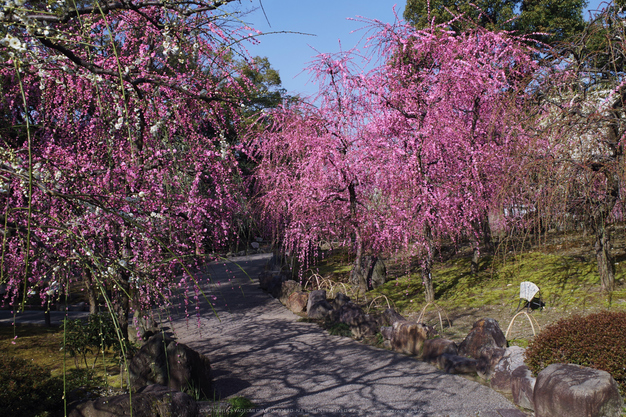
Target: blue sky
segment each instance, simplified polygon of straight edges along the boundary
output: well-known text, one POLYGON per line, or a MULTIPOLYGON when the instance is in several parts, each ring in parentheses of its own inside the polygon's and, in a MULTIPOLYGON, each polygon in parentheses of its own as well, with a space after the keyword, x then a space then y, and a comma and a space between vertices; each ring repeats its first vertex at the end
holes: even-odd
MULTIPOLYGON (((278 70, 284 87, 291 94, 299 93, 305 96, 317 93, 317 86, 310 82, 311 77, 305 69, 317 53, 330 53, 352 49, 362 38, 365 31, 357 31, 365 24, 347 19, 359 16, 391 23, 395 20, 393 7, 400 19, 407 1, 386 0, 262 0, 267 20, 259 6, 259 0, 243 0, 234 4, 237 10, 257 9, 242 18, 247 23, 264 33, 275 32, 296 32, 309 34, 312 36, 293 33, 285 33, 269 34, 259 37, 260 44, 247 47, 252 56, 264 56, 268 57, 272 67, 278 70)), ((602 0, 590 0, 587 9, 594 10, 601 4, 602 0)))

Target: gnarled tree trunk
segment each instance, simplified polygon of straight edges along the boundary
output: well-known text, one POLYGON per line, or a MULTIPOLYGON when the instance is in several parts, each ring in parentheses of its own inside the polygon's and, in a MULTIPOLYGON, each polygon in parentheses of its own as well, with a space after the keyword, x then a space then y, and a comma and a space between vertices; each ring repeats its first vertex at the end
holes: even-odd
POLYGON ((478 274, 480 257, 482 253, 492 253, 493 249, 491 231, 487 212, 485 212, 481 220, 472 222, 472 225, 475 231, 482 239, 482 245, 477 242, 472 243, 473 253, 471 264, 471 270, 472 274, 478 274))
POLYGON ((98 310, 97 301, 97 296, 96 287, 93 281, 91 271, 90 269, 86 268, 84 273, 85 283, 86 288, 88 297, 89 307, 89 315, 97 314, 98 310))
POLYGON ((125 271, 123 271, 119 274, 119 278, 116 283, 117 289, 114 296, 114 306, 121 334, 124 342, 128 341, 128 332, 130 308, 129 290, 130 292, 129 274, 125 271))
POLYGON ((421 269, 422 282, 424 286, 425 290, 425 302, 433 302, 435 299, 435 293, 432 278, 433 252, 432 234, 429 226, 427 226, 426 231, 426 248, 425 258, 422 262, 421 269))
POLYGON ((355 235, 356 257, 354 265, 350 275, 350 283, 358 288, 358 293, 365 293, 367 290, 367 279, 368 269, 364 258, 363 251, 363 245, 361 237, 358 230, 355 235))
POLYGON ((429 252, 426 257, 421 270, 422 281, 425 288, 425 302, 433 302, 435 299, 435 294, 434 287, 432 279, 432 256, 429 252))
POLYGON ((615 271, 614 262, 610 252, 611 247, 610 238, 610 233, 605 226, 600 226, 596 231, 595 249, 599 275, 603 291, 612 292, 615 288, 615 271))

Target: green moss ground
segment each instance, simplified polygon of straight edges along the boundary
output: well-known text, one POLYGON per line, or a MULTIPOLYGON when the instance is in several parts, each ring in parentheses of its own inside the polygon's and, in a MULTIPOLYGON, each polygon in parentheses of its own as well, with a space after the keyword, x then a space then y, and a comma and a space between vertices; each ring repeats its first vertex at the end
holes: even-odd
MULTIPOLYGON (((567 309, 573 306, 613 308, 623 304, 626 309, 626 286, 624 282, 626 275, 626 267, 622 264, 616 264, 616 273, 617 289, 610 296, 600 290, 596 263, 563 256, 532 252, 513 257, 504 263, 489 259, 482 259, 478 274, 472 274, 470 260, 463 258, 437 264, 433 269, 432 275, 435 288, 437 303, 446 308, 481 308, 488 305, 510 306, 516 307, 519 300, 519 286, 522 281, 530 281, 539 286, 542 298, 548 306, 567 309)), ((390 280, 383 286, 368 293, 368 298, 372 299, 378 295, 385 295, 392 301, 398 311, 407 312, 419 311, 424 304, 424 293, 420 275, 415 273, 400 276, 390 280)))
MULTIPOLYGON (((501 256, 482 258, 478 273, 472 275, 470 256, 457 256, 447 260, 436 262, 432 274, 436 295, 436 306, 428 306, 423 321, 440 327, 440 322, 446 320, 446 314, 452 323, 452 329, 444 329, 443 335, 452 339, 462 339, 475 320, 484 317, 492 317, 499 321, 504 332, 507 328, 519 303, 520 282, 530 281, 539 286, 541 298, 546 304, 546 309, 532 313, 540 328, 563 317, 573 314, 584 314, 603 309, 626 310, 626 260, 622 253, 617 253, 616 272, 617 289, 609 295, 601 290, 595 258, 579 254, 590 250, 582 245, 572 254, 574 244, 546 245, 536 250, 515 254, 509 253, 504 261, 501 256)), ((409 318, 415 319, 426 305, 420 275, 408 260, 386 260, 390 278, 386 284, 356 299, 363 305, 374 310, 382 310, 387 307, 387 301, 399 312, 409 318)), ((347 286, 349 295, 355 298, 347 283, 352 261, 345 253, 338 251, 323 258, 316 267, 319 274, 333 281, 333 294, 347 286), (343 285, 335 284, 343 281, 343 285)), ((510 343, 525 347, 533 334, 527 318, 520 316, 511 327, 510 343)), ((328 281, 324 282, 328 291, 328 281)))
MULTIPOLYGON (((61 348, 63 339, 63 327, 26 326, 0 326, 0 355, 17 357, 30 361, 51 371, 51 375, 63 377, 65 365, 65 373, 77 368, 73 358, 65 354, 61 348)), ((106 373, 101 353, 97 359, 94 369, 94 375, 97 379, 106 380, 110 388, 120 388, 121 384, 119 376, 119 366, 112 353, 108 352, 105 356, 106 364, 106 373)), ((90 369, 96 357, 88 354, 87 358, 90 369)), ((78 368, 85 368, 82 362, 78 368)))

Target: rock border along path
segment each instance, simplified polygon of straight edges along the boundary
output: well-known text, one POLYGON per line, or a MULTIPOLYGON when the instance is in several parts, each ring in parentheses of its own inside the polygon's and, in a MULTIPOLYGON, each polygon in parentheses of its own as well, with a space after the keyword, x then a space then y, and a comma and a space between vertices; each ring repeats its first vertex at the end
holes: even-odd
POLYGON ((299 317, 259 288, 257 276, 271 255, 262 254, 236 258, 231 262, 210 265, 207 271, 221 294, 216 302, 217 318, 205 302, 201 302, 199 319, 178 314, 169 325, 179 341, 208 356, 211 361, 217 400, 239 395, 249 399, 257 405, 254 416, 385 416, 389 415, 424 416, 452 416, 517 417, 526 416, 502 395, 478 383, 439 371, 433 366, 401 354, 368 346, 348 338, 330 335, 316 324, 298 322, 299 317))

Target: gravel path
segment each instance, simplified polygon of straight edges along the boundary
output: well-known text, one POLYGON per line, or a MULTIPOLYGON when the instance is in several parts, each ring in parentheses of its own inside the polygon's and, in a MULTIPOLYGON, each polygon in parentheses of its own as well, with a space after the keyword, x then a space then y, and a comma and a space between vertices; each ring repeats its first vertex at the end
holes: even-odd
POLYGON ((180 341, 208 356, 212 363, 216 397, 244 396, 256 404, 255 416, 460 416, 515 417, 526 416, 501 395, 484 386, 460 377, 443 373, 432 366, 404 355, 364 345, 349 338, 332 336, 315 324, 298 322, 298 318, 275 299, 259 289, 257 275, 263 268, 269 255, 254 255, 235 259, 236 263, 213 265, 208 269, 214 282, 220 281, 221 297, 215 302, 219 320, 206 304, 201 307, 200 323, 194 318, 187 321, 183 315, 175 316, 170 326, 180 341))

